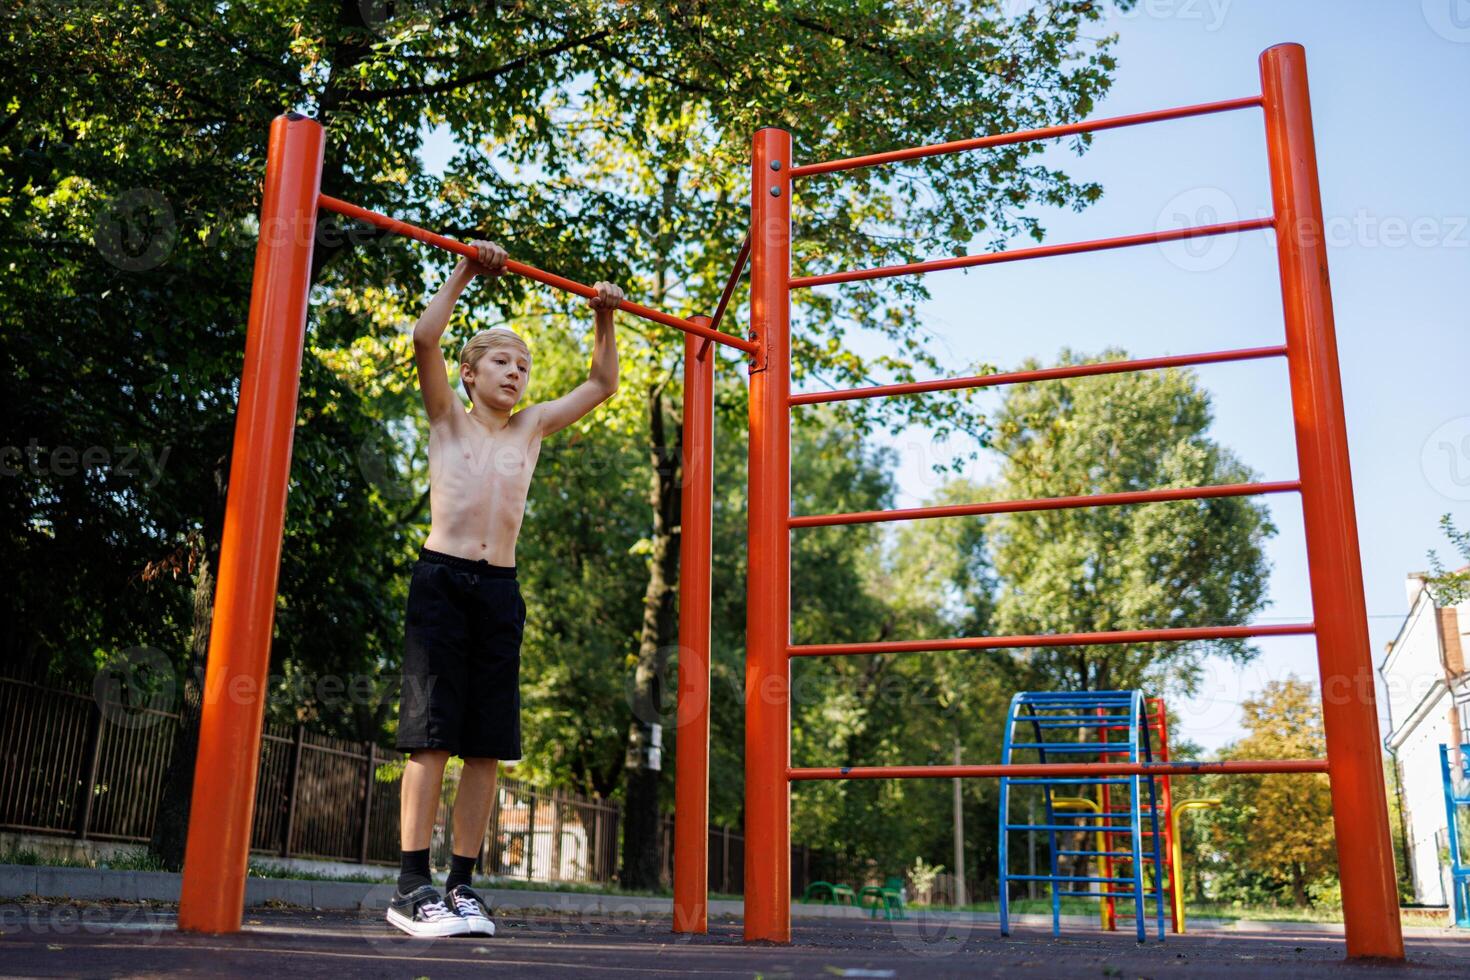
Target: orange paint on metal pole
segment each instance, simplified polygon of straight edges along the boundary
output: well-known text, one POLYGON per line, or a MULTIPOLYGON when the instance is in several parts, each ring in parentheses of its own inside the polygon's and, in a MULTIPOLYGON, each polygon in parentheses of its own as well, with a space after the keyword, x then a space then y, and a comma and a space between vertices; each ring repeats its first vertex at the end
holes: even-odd
MULTIPOLYGON (((1171 779, 1166 776, 1159 779, 1159 802, 1158 822, 1163 838, 1161 856, 1165 863, 1165 876, 1173 910, 1173 930, 1176 934, 1182 931, 1182 920, 1178 911, 1182 876, 1175 857, 1177 849, 1174 838, 1173 804, 1171 779)), ((1166 763, 1170 761, 1167 713, 1163 698, 1153 697, 1146 701, 1151 712, 1148 718, 1148 727, 1157 737, 1157 744, 1153 751, 1154 758, 1166 763)))
POLYGON ((244 360, 209 647, 178 922, 181 930, 214 933, 237 932, 241 925, 271 639, 303 345, 324 138, 322 127, 314 121, 291 113, 276 118, 271 126, 244 360))
MULTIPOLYGON (((680 528, 679 647, 676 719, 675 800, 673 888, 673 931, 677 933, 707 933, 708 889, 708 800, 709 778, 711 606, 714 350, 711 343, 693 334, 685 334, 682 485, 680 528)), ((709 326, 710 318, 696 315, 691 321, 709 326)))
POLYGON ((760 350, 751 366, 748 513, 747 636, 745 691, 745 900, 744 939, 790 942, 790 831, 789 744, 790 541, 788 523, 790 508, 789 410, 790 366, 790 134, 767 127, 754 134, 751 229, 751 330, 760 350))
POLYGON ((1356 524, 1304 49, 1295 43, 1270 47, 1259 59, 1275 212, 1292 397, 1318 654, 1347 948, 1349 957, 1404 958, 1356 524))

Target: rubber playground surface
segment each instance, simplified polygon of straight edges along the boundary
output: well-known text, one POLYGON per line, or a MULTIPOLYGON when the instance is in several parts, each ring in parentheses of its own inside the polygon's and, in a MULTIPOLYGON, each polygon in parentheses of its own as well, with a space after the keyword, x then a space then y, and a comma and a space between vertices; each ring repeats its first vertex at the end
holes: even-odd
POLYGON ((1131 934, 1076 930, 1058 940, 1040 926, 1021 927, 1009 938, 1000 937, 993 922, 937 922, 913 916, 908 922, 796 920, 790 947, 743 945, 738 920, 712 922, 707 937, 673 937, 666 918, 497 915, 497 937, 415 940, 391 930, 378 914, 251 909, 243 932, 223 937, 176 932, 172 912, 142 906, 35 903, 0 906, 0 975, 45 977, 195 975, 279 978, 333 975, 437 978, 501 973, 521 977, 715 976, 720 977, 1112 977, 1327 977, 1406 976, 1429 978, 1470 977, 1470 936, 1411 929, 1408 967, 1345 961, 1341 936, 1280 926, 1254 934, 1209 931, 1138 945, 1131 934))

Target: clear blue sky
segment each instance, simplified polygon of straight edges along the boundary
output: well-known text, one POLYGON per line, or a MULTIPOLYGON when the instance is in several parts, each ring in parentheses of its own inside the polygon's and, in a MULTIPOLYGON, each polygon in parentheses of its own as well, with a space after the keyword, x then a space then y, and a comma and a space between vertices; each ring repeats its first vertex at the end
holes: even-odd
MULTIPOLYGON (((1404 576, 1427 566, 1426 551, 1446 545, 1435 524, 1448 511, 1470 526, 1470 329, 1464 286, 1470 279, 1470 200, 1466 179, 1470 145, 1470 0, 1140 0, 1134 12, 1113 16, 1101 31, 1121 34, 1116 85, 1096 114, 1113 115, 1258 94, 1257 56, 1271 44, 1294 41, 1307 46, 1324 203, 1332 244, 1330 259, 1375 666, 1405 613, 1404 576)), ((1149 247, 930 275, 933 298, 921 312, 938 350, 950 352, 957 370, 978 360, 1009 368, 1030 355, 1049 363, 1063 345, 1088 352, 1119 344, 1136 356, 1277 344, 1284 336, 1274 248, 1267 232, 1195 247, 1149 247)), ((1261 114, 1254 110, 1101 133, 1083 158, 1057 151, 1051 159, 1106 188, 1103 200, 1083 214, 1045 213, 1049 241, 1062 242, 1269 214, 1270 200, 1261 114)), ((1266 479, 1288 479, 1297 474, 1284 364, 1267 360, 1199 369, 1217 407, 1216 436, 1266 479)), ((1291 673, 1316 682, 1315 647, 1309 637, 1261 641, 1262 657, 1247 669, 1213 666, 1201 695, 1181 705, 1181 735, 1211 750, 1240 735, 1238 703, 1268 681, 1291 673)), ((1269 548, 1274 569, 1265 621, 1299 621, 1311 617, 1299 499, 1293 495, 1267 499, 1280 532, 1269 548)), ((935 487, 929 464, 955 447, 938 446, 921 430, 891 437, 900 454, 901 506, 920 503, 935 487)), ((429 167, 440 167, 452 148, 440 132, 424 148, 429 167)), ((878 341, 849 334, 865 354, 878 351, 878 341)), ((973 475, 994 473, 993 463, 981 462, 973 475)))
MULTIPOLYGON (((1427 566, 1426 551, 1446 547, 1435 521, 1448 511, 1470 525, 1470 331, 1465 286, 1470 279, 1470 200, 1466 179, 1470 153, 1470 3, 1454 0, 1140 0, 1139 10, 1110 19, 1121 38, 1116 83, 1097 114, 1116 115, 1259 93, 1257 55, 1272 44, 1294 40, 1307 48, 1324 203, 1332 244, 1330 262, 1375 666, 1405 613, 1404 576, 1427 566)), ((1148 247, 934 274, 923 319, 957 366, 980 360, 1008 368, 1030 355, 1051 363, 1062 346, 1092 351, 1115 343, 1138 357, 1281 343, 1283 328, 1274 248, 1267 232, 1194 247, 1148 247)), ((1106 188, 1102 202, 1082 214, 1046 213, 1049 243, 1147 231, 1271 213, 1261 113, 1253 110, 1101 133, 1082 159, 1058 150, 1049 158, 1106 188)), ((1217 407, 1216 436, 1266 479, 1288 479, 1297 474, 1284 362, 1273 360, 1199 369, 1217 407)), ((1182 705, 1182 735, 1212 749, 1240 735, 1238 701, 1288 672, 1317 681, 1312 638, 1261 640, 1262 657, 1248 668, 1213 667, 1201 696, 1182 705)), ((1269 550, 1274 569, 1265 620, 1300 621, 1311 615, 1299 497, 1267 497, 1280 532, 1269 550)), ((919 430, 892 439, 901 457, 902 506, 919 503, 934 487, 928 464, 949 452, 919 430)), ((974 475, 993 473, 993 464, 981 462, 974 475)))

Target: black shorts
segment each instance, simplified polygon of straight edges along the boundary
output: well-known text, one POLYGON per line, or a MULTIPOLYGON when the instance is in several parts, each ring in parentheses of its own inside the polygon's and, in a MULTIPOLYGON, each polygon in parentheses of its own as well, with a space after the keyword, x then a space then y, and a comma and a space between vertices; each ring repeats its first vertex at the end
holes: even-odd
POLYGON ((443 749, 463 758, 519 759, 521 755, 519 681, 520 647, 527 613, 513 569, 422 549, 414 567, 407 604, 406 641, 396 746, 399 750, 443 749))

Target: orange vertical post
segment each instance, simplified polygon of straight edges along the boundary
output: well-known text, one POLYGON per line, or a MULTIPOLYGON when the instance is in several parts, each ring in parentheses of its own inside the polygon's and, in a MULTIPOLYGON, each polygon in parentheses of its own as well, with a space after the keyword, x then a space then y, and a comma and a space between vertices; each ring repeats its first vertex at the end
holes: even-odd
MULTIPOLYGON (((1178 935, 1182 930, 1182 872, 1174 858, 1173 833, 1173 807, 1171 777, 1163 776, 1158 779, 1159 791, 1157 799, 1160 809, 1157 822, 1162 836, 1161 858, 1164 862, 1165 873, 1164 877, 1169 893, 1173 931, 1178 935)), ((1168 737, 1168 725, 1166 708, 1162 697, 1148 698, 1148 704, 1154 713, 1149 720, 1158 739, 1154 749, 1154 759, 1164 762, 1171 761, 1168 737)))
MULTIPOLYGON (((711 340, 685 333, 683 440, 680 534, 679 647, 676 718, 673 932, 707 933, 708 887, 708 798, 709 776, 713 449, 713 408, 715 344, 711 340)), ((711 322, 709 317, 696 316, 689 319, 705 327, 711 322)))
POLYGON ((766 127, 754 134, 751 225, 751 330, 759 348, 750 367, 748 513, 747 642, 745 689, 745 940, 790 942, 789 745, 790 537, 789 389, 790 385, 790 253, 791 137, 786 131, 766 127))
POLYGON ((273 619, 302 355, 324 138, 321 125, 295 113, 278 116, 271 125, 257 249, 207 665, 178 922, 181 930, 214 933, 237 932, 241 925, 273 619))
POLYGON ((1322 692, 1322 701, 1348 956, 1402 959, 1404 952, 1396 889, 1344 414, 1304 49, 1298 44, 1282 44, 1263 52, 1260 61, 1293 407, 1322 692))

